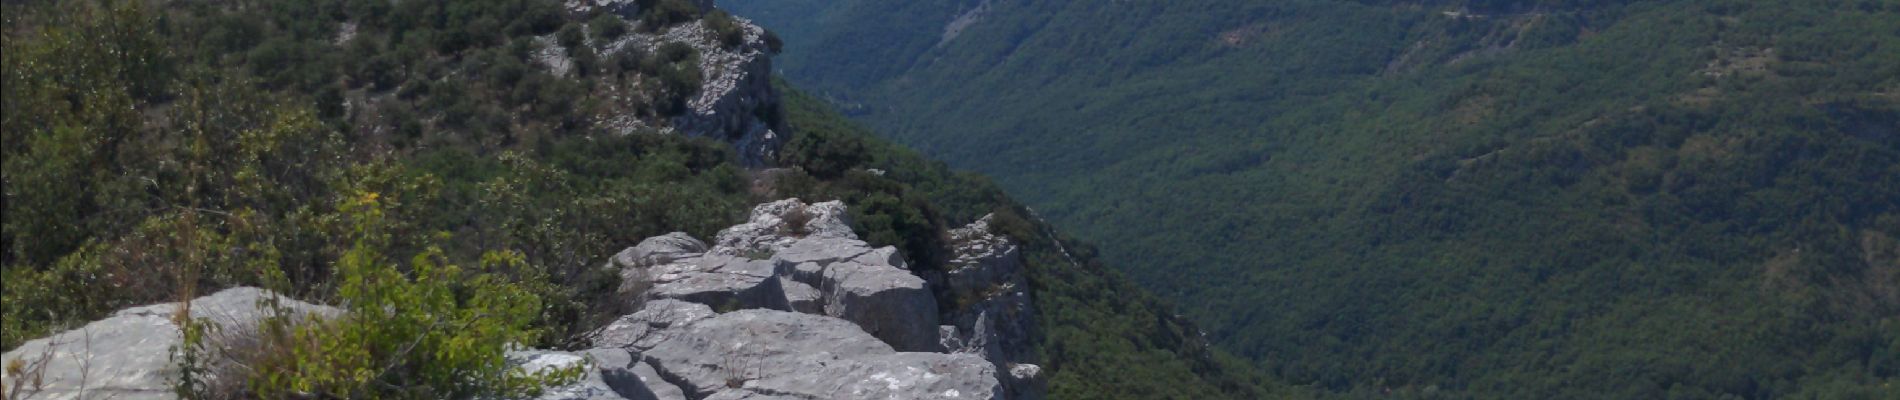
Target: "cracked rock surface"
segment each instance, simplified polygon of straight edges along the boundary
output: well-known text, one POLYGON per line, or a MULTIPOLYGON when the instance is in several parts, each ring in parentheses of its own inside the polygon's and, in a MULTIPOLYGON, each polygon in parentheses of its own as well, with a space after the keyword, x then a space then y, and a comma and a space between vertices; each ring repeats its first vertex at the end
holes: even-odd
MULTIPOLYGON (((163 303, 123 309, 106 318, 44 338, 32 340, 0 356, 9 365, 17 361, 27 371, 39 370, 39 387, 23 389, 22 398, 49 399, 110 398, 117 399, 174 399, 173 382, 180 372, 170 356, 171 349, 182 342, 180 328, 175 320, 181 303, 163 303)), ((191 318, 217 325, 216 331, 233 332, 253 327, 273 312, 260 306, 265 299, 273 299, 292 314, 331 317, 341 314, 339 309, 284 298, 264 289, 240 287, 193 299, 189 308, 191 318)))
POLYGON ((558 388, 543 399, 593 399, 603 386, 628 399, 1040 399, 1039 367, 1028 362, 1028 325, 1012 318, 1031 318, 1014 247, 979 224, 952 233, 967 249, 949 249, 960 257, 953 272, 913 272, 895 248, 871 246, 851 232, 847 209, 839 202, 808 203, 790 199, 758 205, 746 222, 721 231, 709 246, 678 232, 651 238, 615 256, 609 264, 627 278, 648 280, 625 286, 647 287, 642 307, 595 332, 592 350, 568 354, 591 363, 589 379, 570 388, 558 388), (970 293, 984 300, 965 306, 939 305, 938 293, 970 293))
MULTIPOLYGON (((791 198, 758 206, 748 222, 723 231, 712 246, 680 233, 653 237, 610 258, 608 267, 622 269, 625 287, 641 288, 637 309, 594 331, 588 348, 576 351, 522 350, 508 354, 515 367, 530 371, 581 366, 586 373, 580 382, 546 389, 539 400, 864 399, 1040 399, 1040 368, 1030 362, 1031 316, 1018 258, 1010 244, 979 224, 953 232, 956 260, 940 271, 912 271, 893 247, 873 247, 852 234, 844 205, 836 202, 809 204, 791 198), (939 304, 938 295, 971 296, 967 304, 939 304)), ((3 357, 47 365, 44 384, 34 398, 77 399, 82 379, 89 398, 105 395, 122 399, 170 399, 176 371, 167 351, 179 341, 179 329, 173 321, 180 304, 168 303, 127 309, 83 327, 26 343, 3 357)), ((190 315, 231 329, 252 326, 269 313, 257 307, 275 294, 256 288, 235 288, 193 300, 190 315)), ((278 298, 285 308, 307 315, 335 316, 341 310, 278 298)))

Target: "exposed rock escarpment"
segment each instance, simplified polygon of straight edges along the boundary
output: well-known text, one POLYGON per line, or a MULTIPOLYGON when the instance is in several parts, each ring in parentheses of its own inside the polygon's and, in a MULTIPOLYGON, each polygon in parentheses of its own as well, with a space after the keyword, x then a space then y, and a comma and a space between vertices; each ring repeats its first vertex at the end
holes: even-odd
POLYGON ((647 279, 644 306, 595 332, 592 350, 579 353, 522 353, 524 361, 556 354, 592 357, 594 371, 587 382, 552 392, 550 399, 590 399, 591 388, 610 387, 628 398, 691 399, 835 399, 872 398, 935 399, 1040 399, 1040 369, 1031 362, 1032 313, 1022 279, 1020 257, 1008 240, 989 232, 986 220, 952 233, 958 256, 950 271, 913 272, 893 247, 874 248, 851 232, 845 207, 839 202, 808 204, 792 199, 759 205, 745 223, 721 231, 710 246, 679 233, 650 238, 614 257, 612 264, 628 279, 647 279), (936 292, 961 293, 970 304, 938 304, 936 292), (622 362, 613 351, 623 351, 636 362, 622 362), (627 387, 643 381, 650 387, 627 387))
POLYGON ((991 229, 994 216, 985 216, 972 224, 950 231, 953 258, 938 278, 953 302, 944 306, 944 323, 951 324, 941 327, 943 344, 948 351, 981 355, 985 359, 994 362, 1013 398, 1040 398, 1043 391, 1040 366, 1032 364, 1034 358, 1032 337, 1036 331, 1034 309, 1028 294, 1028 283, 1019 249, 1009 238, 991 229))

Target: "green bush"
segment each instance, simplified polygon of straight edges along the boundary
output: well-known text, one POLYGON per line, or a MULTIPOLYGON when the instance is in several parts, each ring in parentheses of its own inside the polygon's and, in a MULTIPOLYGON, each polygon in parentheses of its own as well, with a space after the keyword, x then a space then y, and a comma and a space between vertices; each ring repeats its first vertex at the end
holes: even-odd
POLYGON ((703 22, 723 47, 730 48, 736 48, 744 43, 746 33, 744 27, 732 15, 720 10, 714 10, 703 17, 703 22))
POLYGON ((698 18, 700 11, 695 5, 686 0, 640 0, 638 3, 642 11, 641 18, 643 29, 649 32, 660 32, 675 25, 692 21, 698 18))
POLYGON ((539 332, 531 327, 540 314, 541 300, 531 289, 508 278, 534 273, 520 252, 485 252, 477 270, 467 270, 450 263, 448 254, 439 247, 428 247, 402 266, 383 255, 393 238, 384 219, 388 211, 376 192, 355 192, 342 206, 355 232, 355 244, 337 260, 337 278, 340 283, 337 301, 346 313, 334 319, 306 319, 281 311, 258 326, 255 356, 249 360, 248 392, 257 398, 288 398, 292 397, 450 399, 531 397, 544 387, 569 383, 580 378, 581 368, 530 372, 512 366, 504 354, 512 346, 537 342, 539 332))
POLYGON ((582 29, 579 25, 570 23, 562 27, 556 34, 557 43, 566 48, 571 53, 573 49, 584 44, 585 38, 582 29))
POLYGON ((657 76, 661 83, 666 101, 660 102, 665 106, 663 112, 669 114, 676 114, 683 112, 686 100, 697 93, 704 81, 699 68, 700 56, 697 50, 683 43, 673 42, 659 47, 659 58, 666 63, 658 67, 657 76))
POLYGON ((603 13, 590 21, 588 25, 594 36, 603 42, 617 39, 627 33, 629 28, 628 24, 622 18, 610 13, 603 13))

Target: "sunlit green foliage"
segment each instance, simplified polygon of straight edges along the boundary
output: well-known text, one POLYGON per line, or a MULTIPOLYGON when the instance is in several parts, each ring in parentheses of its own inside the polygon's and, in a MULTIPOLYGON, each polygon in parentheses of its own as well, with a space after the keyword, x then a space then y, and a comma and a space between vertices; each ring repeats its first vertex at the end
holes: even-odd
POLYGON ((336 261, 340 282, 336 300, 346 312, 336 318, 293 322, 284 317, 267 321, 261 337, 288 336, 283 343, 263 343, 276 350, 251 365, 255 371, 248 382, 253 394, 264 398, 316 396, 339 398, 511 398, 532 395, 544 387, 570 382, 579 377, 579 369, 529 372, 514 368, 503 355, 513 345, 536 342, 533 326, 541 307, 539 296, 512 281, 531 268, 520 253, 490 252, 482 256, 478 270, 465 270, 448 262, 448 253, 431 246, 402 266, 381 252, 392 238, 384 230, 383 200, 378 192, 349 192, 342 208, 354 229, 354 244, 336 261))

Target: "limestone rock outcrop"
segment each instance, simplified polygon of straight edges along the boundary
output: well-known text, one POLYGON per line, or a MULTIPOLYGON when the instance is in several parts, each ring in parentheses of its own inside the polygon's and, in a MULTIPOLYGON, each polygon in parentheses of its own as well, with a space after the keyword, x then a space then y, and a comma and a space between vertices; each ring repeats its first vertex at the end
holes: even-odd
MULTIPOLYGON (((644 118, 629 112, 608 116, 601 122, 611 130, 626 134, 645 128, 659 128, 687 135, 723 140, 733 145, 739 156, 740 163, 748 167, 759 167, 773 163, 779 149, 789 138, 784 122, 777 117, 782 97, 771 84, 772 65, 770 45, 766 41, 766 31, 749 20, 728 16, 736 25, 739 40, 731 44, 703 20, 677 24, 657 29, 646 27, 638 16, 641 10, 634 0, 569 0, 564 4, 570 12, 580 15, 598 11, 620 16, 633 27, 630 32, 613 40, 587 39, 585 45, 597 54, 614 54, 627 50, 636 50, 643 54, 660 54, 661 47, 675 43, 689 45, 697 53, 700 87, 685 99, 685 110, 665 118, 644 118)), ((568 51, 548 35, 537 40, 543 49, 534 58, 557 77, 570 75, 573 64, 568 51)), ((711 0, 693 0, 695 5, 706 12, 714 9, 711 0)))
POLYGON ((610 266, 621 269, 623 277, 649 279, 642 308, 594 332, 591 351, 565 354, 590 360, 590 379, 546 399, 592 399, 598 388, 609 388, 625 398, 736 399, 1039 399, 1040 369, 1031 362, 1028 344, 1033 326, 1010 318, 1031 318, 1018 254, 1008 242, 979 225, 962 235, 958 269, 931 273, 912 271, 894 247, 873 247, 851 232, 847 209, 839 202, 808 204, 791 198, 756 206, 748 221, 721 231, 709 247, 679 233, 651 238, 615 256, 610 266), (964 293, 981 300, 974 305, 939 305, 939 293, 964 293), (600 354, 628 354, 633 363, 600 354))
POLYGON ((1032 337, 1036 331, 1034 308, 1030 298, 1026 273, 1018 247, 1007 237, 992 229, 993 215, 988 215, 967 226, 950 231, 952 258, 942 272, 930 274, 934 281, 938 281, 953 301, 945 306, 944 326, 939 329, 946 351, 977 354, 994 363, 1012 398, 1041 398, 1044 390, 1040 367, 1034 364, 1032 337))
MULTIPOLYGON (((623 277, 645 277, 646 298, 703 304, 717 310, 762 309, 818 313, 848 321, 900 351, 943 351, 937 329, 938 304, 926 280, 908 271, 894 248, 875 248, 862 241, 850 230, 846 211, 840 202, 808 204, 792 199, 763 204, 755 208, 748 222, 720 231, 714 246, 696 254, 684 252, 701 248, 697 241, 678 233, 649 239, 613 258, 623 277)), ((675 307, 671 302, 660 306, 675 307)))
MULTIPOLYGON (((181 343, 181 329, 176 321, 181 312, 180 303, 164 303, 121 310, 107 318, 44 338, 29 341, 0 356, 6 365, 21 365, 24 373, 38 375, 24 382, 39 381, 38 387, 20 389, 37 399, 112 398, 119 399, 174 399, 173 381, 179 375, 178 366, 170 357, 171 349, 181 343)), ((242 287, 225 290, 190 301, 189 318, 216 324, 221 331, 240 330, 255 326, 274 311, 263 306, 265 300, 273 300, 292 314, 332 317, 342 313, 337 309, 284 298, 263 289, 242 287)))
POLYGON ((848 215, 843 204, 837 201, 807 204, 791 199, 762 204, 753 210, 748 221, 720 231, 715 240, 717 246, 708 252, 715 254, 734 255, 745 253, 792 251, 800 254, 787 254, 788 260, 798 262, 818 260, 796 257, 820 257, 851 252, 870 248, 860 241, 852 243, 858 239, 849 226, 848 215), (816 240, 808 242, 804 239, 816 240))
MULTIPOLYGON (((955 258, 940 270, 914 271, 894 247, 874 247, 856 237, 842 203, 808 204, 792 199, 758 205, 747 222, 722 231, 712 246, 681 233, 652 237, 611 257, 606 266, 622 270, 623 287, 639 288, 637 309, 592 332, 586 349, 575 351, 517 350, 507 356, 516 368, 529 371, 583 367, 581 381, 546 389, 536 400, 877 399, 1040 399, 1040 368, 1032 362, 1033 315, 1020 258, 1013 244, 987 228, 988 219, 950 233, 955 258), (958 301, 939 303, 945 295, 958 301)), ((78 329, 30 342, 4 355, 8 362, 18 359, 44 374, 35 398, 78 399, 82 381, 88 398, 105 395, 125 399, 170 399, 177 367, 169 352, 180 341, 179 303, 130 308, 78 329)), ((341 310, 281 298, 261 289, 239 287, 191 301, 190 315, 230 331, 254 326, 271 311, 260 306, 270 299, 299 314, 333 317, 341 310)))

